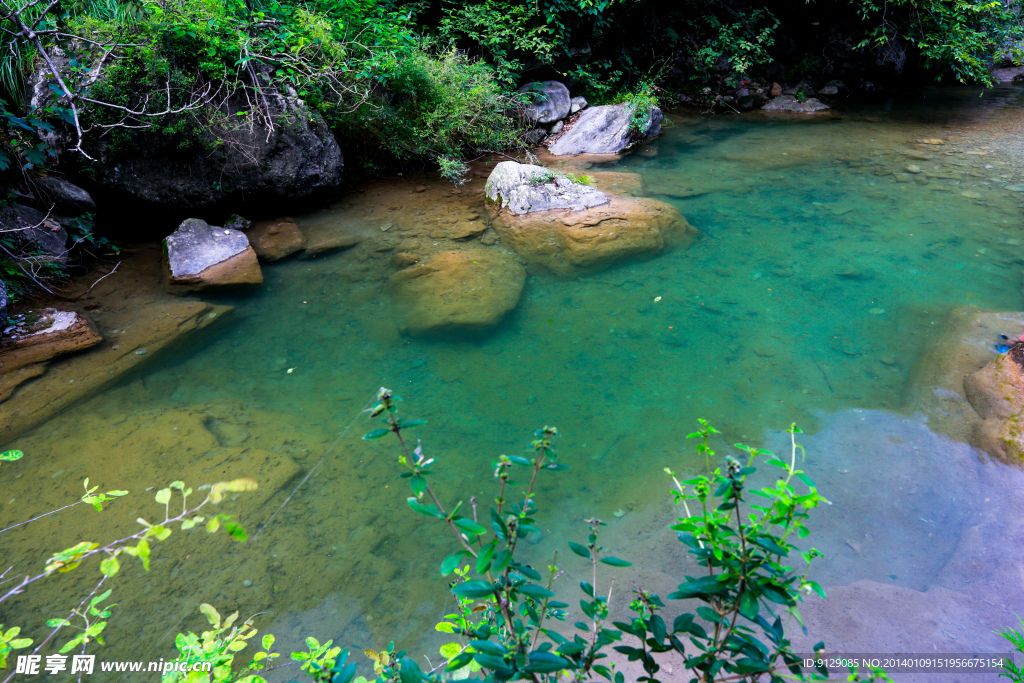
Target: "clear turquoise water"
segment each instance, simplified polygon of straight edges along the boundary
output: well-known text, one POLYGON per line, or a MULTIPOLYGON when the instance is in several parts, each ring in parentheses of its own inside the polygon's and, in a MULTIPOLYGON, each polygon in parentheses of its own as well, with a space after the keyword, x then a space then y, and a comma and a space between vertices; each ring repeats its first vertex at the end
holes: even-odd
MULTIPOLYGON (((488 466, 494 454, 520 451, 541 424, 556 424, 563 433, 563 458, 573 469, 542 484, 544 539, 529 549, 541 563, 567 534, 582 535, 582 518, 593 513, 613 521, 610 533, 625 554, 650 558, 654 568, 637 580, 669 586, 683 555, 662 530, 671 514, 664 466, 688 472, 701 467, 682 438, 700 416, 723 429, 729 441, 778 444, 777 430, 795 421, 812 434, 810 466, 847 506, 823 513, 821 546, 834 551, 822 574, 842 593, 861 578, 925 595, 942 581, 972 595, 945 566, 963 531, 996 520, 982 503, 994 478, 971 450, 933 434, 919 421, 898 416, 913 364, 952 306, 1022 309, 1021 204, 1016 161, 990 142, 1011 125, 1017 91, 1003 90, 978 100, 976 90, 933 93, 921 101, 863 107, 836 119, 782 120, 751 116, 676 119, 657 141, 608 169, 641 174, 649 195, 675 204, 703 236, 694 245, 572 281, 531 273, 519 307, 491 334, 471 339, 426 340, 401 337, 392 300, 375 272, 347 252, 265 268, 266 284, 257 294, 236 301, 233 322, 198 348, 181 349, 127 384, 76 408, 20 439, 26 449, 53 451, 54 463, 75 462, 92 430, 144 429, 159 413, 214 415, 237 432, 218 447, 272 451, 316 472, 247 549, 185 541, 166 550, 166 578, 127 576, 114 653, 140 651, 139 636, 165 657, 176 628, 199 628, 197 605, 203 600, 251 614, 287 641, 313 632, 335 634, 347 645, 377 647, 395 635, 414 648, 428 648, 416 639, 444 611, 447 591, 435 568, 450 546, 405 508, 393 447, 357 440, 372 425, 359 413, 379 385, 400 391, 410 414, 430 420, 420 435, 429 451, 442 457, 438 484, 451 500, 492 497, 488 466), (943 146, 915 144, 916 139, 952 137, 943 146), (920 518, 942 524, 942 544, 920 518), (192 565, 171 560, 189 552, 192 565)), ((1019 494, 1012 471, 990 496, 1001 511, 1019 494)), ((297 481, 290 482, 246 523, 255 528, 280 506, 297 481)), ((823 630, 839 639, 861 637, 812 610, 823 630)), ((995 647, 990 628, 978 636, 978 647, 995 647)), ((978 617, 966 614, 943 631, 957 630, 978 617)), ((134 451, 125 457, 157 459, 167 454, 134 451)), ((906 632, 922 621, 905 608, 906 632)), ((202 477, 196 463, 182 461, 187 474, 202 477)))

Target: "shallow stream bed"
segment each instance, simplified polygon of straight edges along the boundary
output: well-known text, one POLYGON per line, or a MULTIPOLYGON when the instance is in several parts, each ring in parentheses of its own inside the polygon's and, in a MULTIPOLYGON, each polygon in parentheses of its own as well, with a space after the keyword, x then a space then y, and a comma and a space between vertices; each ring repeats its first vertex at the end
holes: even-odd
MULTIPOLYGON (((157 513, 146 488, 182 477, 197 485, 228 463, 241 476, 248 462, 280 490, 239 513, 252 538, 242 547, 179 532, 155 550, 152 572, 126 567, 112 598, 118 602, 101 659, 157 659, 173 655, 173 633, 204 626, 198 603, 257 616, 256 624, 289 645, 312 633, 356 648, 385 646, 389 638, 438 662, 433 625, 451 604, 437 566, 451 546, 441 530, 408 510, 393 443, 358 439, 374 425, 361 413, 381 384, 397 390, 407 414, 430 421, 417 436, 440 461, 436 483, 449 500, 492 499, 491 458, 527 447, 533 430, 548 423, 561 430, 561 457, 572 469, 541 482, 542 533, 527 550, 538 563, 585 534, 584 518, 595 514, 610 523, 605 545, 644 567, 618 573, 623 596, 634 585, 670 592, 687 566, 683 549, 666 528, 674 513, 665 466, 689 475, 704 468, 684 438, 701 416, 725 432, 725 439, 784 449, 783 429, 794 421, 806 431, 806 468, 835 505, 822 511, 811 540, 827 554, 816 572, 833 598, 807 601, 807 647, 820 639, 844 652, 991 652, 1005 649, 993 630, 1013 626, 1024 609, 1024 476, 929 428, 926 418, 903 413, 914 364, 953 306, 1024 310, 1024 161, 1020 152, 1022 91, 930 90, 918 99, 857 107, 838 116, 808 119, 750 116, 674 117, 658 140, 606 169, 641 174, 647 195, 675 204, 703 236, 691 246, 573 280, 532 272, 517 310, 483 338, 424 340, 400 335, 398 313, 377 271, 344 252, 265 267, 266 285, 252 296, 225 301, 236 306, 233 321, 195 347, 164 356, 129 381, 70 410, 8 444, 26 452, 24 461, 1 468, 3 526, 78 498, 81 479, 134 493, 101 515, 80 507, 4 535, 6 564, 34 561, 82 539, 101 540, 157 513)), ((25 623, 57 617, 94 576, 61 577, 4 610, 5 621, 25 623)))

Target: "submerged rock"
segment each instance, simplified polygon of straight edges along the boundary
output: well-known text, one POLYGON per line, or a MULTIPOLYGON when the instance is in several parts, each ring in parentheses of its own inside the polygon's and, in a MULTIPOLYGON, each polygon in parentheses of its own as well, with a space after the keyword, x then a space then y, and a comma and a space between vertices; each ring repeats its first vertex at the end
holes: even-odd
POLYGON ((276 261, 303 250, 306 245, 306 238, 294 220, 288 216, 272 220, 255 222, 245 234, 250 244, 259 258, 268 261, 276 261))
POLYGON ((41 374, 45 371, 46 363, 57 357, 90 348, 100 343, 102 338, 89 320, 74 311, 60 311, 51 308, 27 315, 27 327, 15 331, 0 349, 0 401, 6 400, 23 381, 41 374))
POLYGON ((633 113, 631 105, 623 104, 590 107, 584 110, 577 121, 553 143, 548 148, 550 153, 558 156, 582 154, 616 154, 635 144, 649 140, 659 135, 663 116, 659 107, 652 107, 647 116, 640 132, 633 130, 633 113))
POLYGON ((186 293, 211 287, 233 285, 260 285, 263 280, 257 257, 245 234, 236 230, 210 225, 199 219, 185 219, 177 230, 165 239, 166 253, 170 283, 175 293, 186 293))
POLYGON ((569 115, 572 104, 568 88, 563 84, 557 81, 531 82, 519 88, 517 92, 532 96, 532 100, 524 106, 524 113, 527 119, 535 124, 549 124, 559 120, 569 115))
POLYGON ((502 249, 476 248, 435 253, 422 262, 416 263, 393 274, 389 281, 389 287, 406 311, 405 331, 418 335, 475 332, 492 327, 517 305, 525 282, 525 269, 514 255, 502 249))
POLYGON ((802 101, 798 100, 795 95, 788 94, 784 94, 772 99, 761 107, 761 111, 778 111, 800 113, 813 113, 830 109, 830 107, 814 97, 810 97, 802 101))
POLYGON ((577 211, 609 203, 605 194, 589 186, 573 182, 562 174, 554 172, 541 166, 505 161, 496 165, 486 182, 485 191, 486 197, 517 216, 540 211, 559 210, 577 211))
POLYGON ((572 213, 546 212, 518 215, 492 207, 494 227, 504 242, 530 263, 538 264, 559 275, 572 276, 601 269, 618 260, 639 254, 657 252, 670 243, 688 246, 697 233, 675 207, 655 199, 610 197, 607 204, 572 213))

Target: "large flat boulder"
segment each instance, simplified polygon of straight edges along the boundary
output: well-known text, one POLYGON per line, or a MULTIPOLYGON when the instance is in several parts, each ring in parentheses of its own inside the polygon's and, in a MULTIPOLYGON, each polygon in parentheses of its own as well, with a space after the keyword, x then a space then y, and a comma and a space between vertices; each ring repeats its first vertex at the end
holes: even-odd
POLYGON ((188 293, 214 287, 262 284, 263 280, 257 256, 245 234, 238 230, 210 225, 199 219, 185 219, 177 230, 165 239, 166 253, 170 284, 174 293, 188 293))
POLYGON ((515 255, 503 249, 491 247, 440 252, 395 273, 389 280, 389 287, 406 311, 405 330, 412 334, 452 334, 481 331, 494 326, 517 305, 525 282, 525 270, 515 255))
POLYGON ((562 83, 555 81, 531 82, 518 89, 519 93, 532 97, 524 108, 523 113, 530 122, 537 124, 549 124, 564 118, 569 115, 572 105, 569 89, 562 83))
POLYGON ((34 363, 45 362, 59 356, 89 348, 100 343, 102 338, 88 319, 74 311, 64 311, 48 308, 27 315, 25 324, 12 330, 0 346, 0 373, 6 373, 34 363))
POLYGON ((255 222, 245 233, 251 246, 259 258, 266 261, 276 261, 303 250, 306 246, 306 238, 293 218, 285 217, 271 220, 255 222))
POLYGON ((554 210, 579 211, 596 206, 600 206, 609 203, 608 196, 592 187, 575 182, 565 174, 553 171, 542 166, 507 161, 496 164, 485 185, 485 194, 488 199, 515 215, 554 210))
POLYGON ((5 442, 22 432, 44 421, 80 400, 93 396, 99 391, 117 381, 136 366, 153 358, 162 349, 183 338, 222 319, 233 308, 189 300, 158 301, 139 307, 131 306, 131 322, 117 333, 111 343, 103 343, 57 361, 43 361, 24 366, 6 376, 2 383, 9 399, 0 399, 0 443, 5 442))
POLYGON ((557 156, 584 154, 617 154, 633 145, 652 139, 659 134, 663 116, 660 108, 652 107, 647 113, 639 131, 634 126, 634 107, 626 102, 615 105, 606 105, 587 108, 580 114, 579 118, 571 127, 567 126, 565 132, 547 148, 550 153, 557 156))
POLYGON ((519 215, 492 207, 492 224, 504 243, 513 249, 527 262, 539 265, 559 275, 572 276, 596 271, 624 258, 659 251, 669 243, 684 246, 692 241, 697 233, 675 207, 655 199, 611 197, 608 204, 570 213, 552 211, 519 215))

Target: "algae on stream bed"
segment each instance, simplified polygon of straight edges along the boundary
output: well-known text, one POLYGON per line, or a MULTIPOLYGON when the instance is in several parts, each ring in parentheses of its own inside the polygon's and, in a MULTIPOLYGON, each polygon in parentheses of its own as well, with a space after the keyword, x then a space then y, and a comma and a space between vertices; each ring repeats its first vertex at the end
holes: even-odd
MULTIPOLYGON (((259 499, 234 502, 251 531, 271 515, 343 430, 337 448, 255 542, 244 546, 180 533, 155 551, 152 572, 128 568, 118 580, 106 659, 156 659, 173 655, 173 633, 202 627, 199 602, 248 615, 289 645, 308 634, 375 649, 394 637, 416 652, 450 599, 436 567, 449 545, 406 508, 391 444, 358 440, 369 427, 361 411, 382 383, 407 399, 405 413, 430 420, 418 436, 441 461, 436 484, 453 499, 491 498, 490 458, 522 449, 540 424, 558 425, 569 472, 541 481, 543 539, 528 551, 541 563, 567 539, 582 536, 585 514, 614 520, 607 543, 619 556, 652 559, 629 580, 662 586, 679 574, 683 553, 664 529, 670 501, 662 467, 692 471, 702 466, 682 439, 699 416, 724 430, 729 442, 774 443, 771 431, 795 422, 811 433, 807 468, 838 501, 819 526, 827 587, 846 601, 808 608, 823 640, 867 647, 871 616, 887 598, 907 608, 887 615, 919 647, 933 632, 950 634, 948 648, 996 648, 991 629, 1014 625, 1008 612, 1024 610, 1016 572, 1022 565, 1019 521, 1005 522, 994 541, 1005 550, 985 594, 1005 596, 982 633, 954 613, 972 599, 968 565, 954 562, 957 551, 981 564, 995 561, 967 537, 995 527, 1000 511, 1019 506, 1019 474, 982 463, 970 448, 933 434, 918 420, 899 417, 911 368, 953 306, 1023 309, 1020 169, 1016 159, 982 148, 977 139, 1007 125, 1021 92, 1004 88, 978 101, 949 89, 922 103, 862 108, 843 117, 811 120, 750 117, 676 118, 659 140, 605 170, 640 174, 648 195, 673 203, 703 236, 691 246, 570 281, 532 272, 518 308, 490 335, 464 339, 404 338, 383 280, 392 272, 387 252, 345 251, 266 267, 266 286, 249 298, 218 302, 236 305, 233 323, 203 349, 183 349, 143 375, 70 410, 15 441, 27 457, 0 473, 7 496, 3 524, 76 498, 80 479, 134 493, 99 516, 83 511, 32 525, 4 539, 9 565, 31 561, 85 537, 108 538, 154 507, 144 489, 177 477, 198 485, 224 468, 265 472, 259 499), (945 622, 917 617, 925 604, 955 606, 945 622), (864 486, 887 492, 863 507, 855 491, 864 486), (943 481, 966 487, 964 495, 942 497, 943 481), (923 473, 916 484, 901 477, 906 468, 923 473), (597 496, 601 510, 585 509, 581 502, 597 496)), ((8 614, 54 617, 87 582, 71 575, 10 604, 8 614)), ((404 179, 410 186, 429 181, 428 192, 409 191, 398 215, 415 223, 417 206, 447 201, 459 217, 474 200, 430 180, 404 179)), ((336 222, 339 215, 390 215, 394 197, 371 187, 307 222, 336 222)), ((456 239, 481 240, 474 229, 456 239)))

